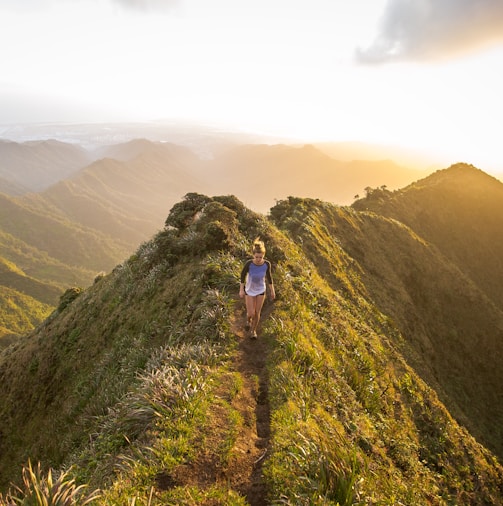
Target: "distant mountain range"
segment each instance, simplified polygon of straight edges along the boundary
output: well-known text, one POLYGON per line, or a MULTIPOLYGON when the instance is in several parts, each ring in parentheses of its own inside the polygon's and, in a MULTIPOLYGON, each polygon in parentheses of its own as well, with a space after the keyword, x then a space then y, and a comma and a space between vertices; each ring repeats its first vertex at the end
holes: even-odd
POLYGON ((44 189, 54 182, 67 178, 80 169, 89 164, 92 159, 88 152, 78 146, 54 140, 30 141, 22 143, 0 140, 0 191, 9 194, 9 185, 17 185, 19 190, 14 186, 13 190, 17 192, 22 189, 26 191, 39 191, 44 189))
MULTIPOLYGON (((236 145, 236 138, 214 133, 202 142, 204 153, 189 147, 192 136, 180 137, 186 145, 138 139, 119 144, 102 145, 89 148, 54 140, 42 140, 22 142, 0 141, 0 230, 3 238, 1 256, 26 275, 41 283, 54 283, 62 289, 73 285, 88 286, 98 272, 108 271, 134 251, 136 247, 161 228, 172 206, 188 192, 236 195, 252 208, 265 214, 276 201, 291 195, 317 198, 347 205, 368 185, 384 185, 390 188, 397 188, 417 179, 421 172, 400 167, 389 161, 338 161, 312 146, 254 144, 236 145), (47 269, 40 269, 42 257, 47 265, 47 269)), ((27 295, 21 286, 8 286, 27 295)))
MULTIPOLYGON (((49 318, 0 354, 0 494, 12 479, 18 483, 27 458, 42 463, 43 473, 51 466, 102 492, 102 504, 176 504, 196 497, 200 504, 250 504, 258 486, 270 502, 294 504, 406 504, 410 506, 503 504, 503 435, 499 422, 503 415, 503 309, 501 300, 503 244, 503 183, 468 164, 457 164, 394 190, 379 182, 349 206, 303 196, 280 197, 265 217, 225 191, 217 197, 193 192, 171 205, 167 220, 129 256, 85 290, 68 290, 49 318), (278 297, 265 307, 259 340, 243 336, 244 308, 237 294, 239 274, 256 235, 265 241, 278 297)), ((227 185, 253 183, 230 177, 231 168, 256 168, 256 178, 287 181, 288 169, 321 174, 335 163, 312 147, 292 148, 281 146, 239 147, 223 155, 227 185), (277 174, 268 174, 266 167, 278 167, 277 174)), ((123 192, 130 191, 131 170, 140 167, 163 182, 166 159, 182 173, 193 157, 182 148, 152 144, 141 165, 135 152, 124 160, 104 159, 74 175, 73 183, 90 170, 87 181, 102 200, 111 178, 94 179, 97 168, 105 174, 125 173, 123 192)), ((25 276, 8 260, 2 269, 17 283, 25 276)), ((50 217, 62 214, 63 205, 54 201, 50 217)), ((38 287, 23 278, 34 294, 38 287)), ((217 168, 216 161, 200 166, 217 168)))

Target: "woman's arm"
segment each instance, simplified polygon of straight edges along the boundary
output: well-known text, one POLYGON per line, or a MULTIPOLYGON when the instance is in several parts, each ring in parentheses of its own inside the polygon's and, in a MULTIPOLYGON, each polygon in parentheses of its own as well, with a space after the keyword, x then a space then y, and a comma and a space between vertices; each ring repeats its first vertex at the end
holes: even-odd
POLYGON ((251 260, 248 260, 245 264, 241 272, 240 277, 240 285, 239 294, 240 298, 244 298, 245 294, 245 287, 246 277, 248 273, 251 260))
POLYGON ((243 267, 243 268, 240 275, 240 281, 244 286, 246 279, 246 277, 248 273, 250 264, 253 261, 251 260, 247 260, 243 267))
POLYGON ((267 261, 266 279, 269 286, 270 295, 271 299, 275 299, 275 292, 272 275, 272 269, 271 265, 269 261, 267 261))

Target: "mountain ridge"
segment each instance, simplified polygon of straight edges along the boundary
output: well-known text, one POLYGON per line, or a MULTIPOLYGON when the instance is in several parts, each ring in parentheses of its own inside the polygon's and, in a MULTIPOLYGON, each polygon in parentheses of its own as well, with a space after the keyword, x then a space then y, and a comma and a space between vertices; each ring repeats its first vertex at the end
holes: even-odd
POLYGON ((500 259, 503 254, 503 233, 498 225, 503 214, 503 183, 471 165, 459 163, 435 173, 398 191, 392 192, 373 190, 367 198, 357 201, 353 204, 356 209, 367 209, 382 215, 397 219, 412 228, 416 233, 435 245, 445 256, 462 270, 468 272, 473 281, 492 299, 495 304, 502 308, 503 289, 498 281, 503 275, 503 266, 500 259), (465 248, 467 236, 471 242, 471 248, 465 248), (417 201, 421 201, 421 211, 417 212, 417 201), (494 270, 488 271, 485 265, 491 265, 494 270))
MULTIPOLYGON (((232 321, 242 321, 243 309, 236 297, 240 269, 254 237, 263 237, 273 266, 277 297, 262 325, 260 342, 266 352, 267 401, 270 409, 270 436, 262 462, 260 482, 268 501, 314 504, 372 503, 435 504, 501 504, 503 500, 503 469, 497 458, 456 421, 416 369, 409 354, 410 337, 402 321, 390 315, 395 287, 400 302, 404 289, 395 284, 376 292, 394 260, 397 274, 411 294, 422 295, 408 282, 418 266, 409 263, 415 251, 421 267, 432 272, 420 278, 427 285, 437 272, 448 296, 448 280, 454 279, 459 268, 446 263, 446 258, 412 229, 397 220, 312 199, 291 198, 271 208, 271 220, 246 208, 235 196, 209 197, 192 192, 172 208, 163 229, 109 274, 97 280, 87 291, 67 293, 66 301, 35 333, 0 354, 0 425, 4 436, 0 453, 3 488, 27 455, 50 466, 75 466, 72 476, 103 493, 101 503, 120 504, 127 500, 186 504, 197 496, 199 503, 246 504, 243 492, 227 474, 242 452, 238 433, 254 420, 233 402, 248 384, 234 361, 242 337, 232 321), (403 257, 389 258, 394 244, 403 257), (391 303, 379 307, 381 293, 391 303), (23 446, 15 434, 23 430, 23 446), (47 435, 58 432, 57 440, 47 435)), ((493 332, 501 320, 497 309, 482 298, 467 319, 484 307, 490 318, 479 315, 476 323, 493 332)), ((431 330, 442 310, 425 319, 425 330, 431 330)), ((466 410, 466 405, 443 385, 446 392, 466 410)), ((466 290, 471 279, 461 278, 458 287, 466 290)), ((476 300, 481 292, 476 286, 472 293, 476 300)), ((477 395, 464 388, 460 395, 477 395)), ((449 327, 450 317, 441 323, 449 327)))
POLYGON ((381 311, 392 319, 406 342, 401 349, 408 361, 428 384, 434 388, 455 417, 501 456, 503 448, 500 431, 494 427, 494 420, 503 415, 499 408, 499 385, 503 384, 500 365, 503 360, 503 313, 485 293, 459 268, 446 259, 437 249, 401 223, 372 213, 357 214, 321 202, 291 199, 271 211, 277 225, 284 223, 283 212, 289 217, 287 224, 293 236, 303 244, 307 255, 319 268, 327 271, 324 277, 332 284, 334 266, 319 251, 341 248, 354 261, 345 268, 364 283, 360 293, 373 302, 381 311), (305 226, 315 221, 316 226, 305 226), (295 221, 290 218, 292 214, 296 215, 295 221))

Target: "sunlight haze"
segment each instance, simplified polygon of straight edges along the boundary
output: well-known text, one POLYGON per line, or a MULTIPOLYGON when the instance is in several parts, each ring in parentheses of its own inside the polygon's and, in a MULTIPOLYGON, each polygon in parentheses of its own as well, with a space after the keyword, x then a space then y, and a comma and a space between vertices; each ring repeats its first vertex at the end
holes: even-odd
POLYGON ((227 128, 255 131, 307 141, 353 141, 402 146, 421 151, 446 164, 464 161, 492 173, 503 173, 503 156, 497 136, 503 111, 501 65, 503 61, 503 6, 491 0, 472 0, 460 3, 453 0, 434 1, 317 0, 313 2, 285 0, 245 2, 226 0, 87 0, 0 0, 0 53, 3 67, 0 77, 0 124, 43 122, 90 122, 176 120, 207 122, 227 128))

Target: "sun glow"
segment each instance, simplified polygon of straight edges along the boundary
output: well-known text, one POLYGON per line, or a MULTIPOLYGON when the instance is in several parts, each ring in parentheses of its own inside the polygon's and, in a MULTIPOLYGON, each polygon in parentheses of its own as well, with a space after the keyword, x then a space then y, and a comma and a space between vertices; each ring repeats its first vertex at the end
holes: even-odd
POLYGON ((497 121, 503 114, 500 92, 503 82, 499 72, 503 58, 501 47, 441 61, 393 61, 363 65, 356 62, 356 54, 381 36, 379 22, 392 3, 363 0, 348 3, 319 0, 313 9, 304 2, 280 0, 272 3, 262 0, 246 5, 228 0, 207 3, 191 0, 168 2, 165 9, 156 9, 156 2, 145 3, 143 10, 130 8, 119 0, 110 1, 70 2, 42 0, 33 9, 8 7, 0 2, 0 53, 3 69, 0 85, 0 106, 12 113, 3 117, 1 122, 16 122, 14 96, 27 96, 18 103, 18 118, 32 117, 32 121, 58 121, 58 114, 65 109, 65 120, 71 113, 69 104, 75 104, 75 122, 85 109, 85 120, 94 114, 97 121, 172 118, 201 121, 310 140, 357 141, 401 145, 428 151, 451 161, 461 160, 503 173, 503 157, 500 152, 497 121), (46 105, 25 109, 42 96, 46 105))

